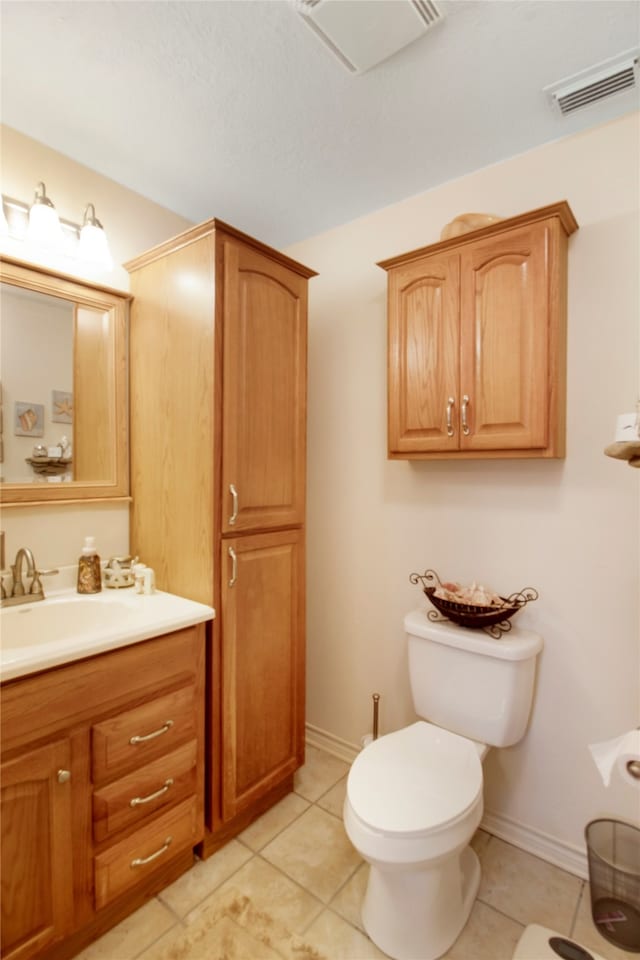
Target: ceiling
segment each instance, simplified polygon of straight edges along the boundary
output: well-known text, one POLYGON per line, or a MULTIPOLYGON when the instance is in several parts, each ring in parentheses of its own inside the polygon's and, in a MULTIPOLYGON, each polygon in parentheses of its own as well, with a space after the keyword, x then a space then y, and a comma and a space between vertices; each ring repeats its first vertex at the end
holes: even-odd
MULTIPOLYGON (((218 217, 276 246, 283 247, 485 166, 639 108, 638 89, 614 96, 562 118, 550 106, 542 88, 640 45, 640 1, 619 0, 436 0, 444 18, 401 52, 363 74, 351 75, 305 24, 292 0, 65 0, 61 2, 1 0, 1 121, 192 221, 218 217)), ((374 18, 379 0, 355 0, 374 18)))

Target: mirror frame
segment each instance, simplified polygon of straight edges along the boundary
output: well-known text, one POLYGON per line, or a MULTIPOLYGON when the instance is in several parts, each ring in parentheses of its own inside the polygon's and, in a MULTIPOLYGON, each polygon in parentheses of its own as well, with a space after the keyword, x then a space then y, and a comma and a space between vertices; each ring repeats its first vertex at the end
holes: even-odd
POLYGON ((59 273, 43 267, 0 254, 0 282, 63 299, 109 314, 114 334, 114 392, 115 414, 115 477, 109 482, 97 481, 93 482, 73 481, 53 484, 39 483, 0 483, 0 503, 4 507, 65 502, 70 503, 110 500, 129 500, 128 399, 128 342, 130 294, 59 273))

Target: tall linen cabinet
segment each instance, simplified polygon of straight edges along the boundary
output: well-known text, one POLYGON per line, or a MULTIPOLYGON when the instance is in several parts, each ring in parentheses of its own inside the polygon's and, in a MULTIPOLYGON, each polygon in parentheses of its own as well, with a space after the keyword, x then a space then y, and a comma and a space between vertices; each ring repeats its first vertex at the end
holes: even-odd
POLYGON ((304 759, 306 360, 307 334, 307 282, 315 272, 218 220, 209 220, 127 263, 133 293, 130 351, 131 463, 131 550, 155 570, 157 587, 214 606, 217 614, 208 643, 207 686, 206 856, 293 788, 293 775, 304 759))

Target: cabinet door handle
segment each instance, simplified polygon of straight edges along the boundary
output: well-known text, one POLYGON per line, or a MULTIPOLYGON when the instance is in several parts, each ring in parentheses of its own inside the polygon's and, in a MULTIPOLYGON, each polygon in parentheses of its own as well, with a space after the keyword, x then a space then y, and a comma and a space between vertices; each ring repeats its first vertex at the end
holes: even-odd
POLYGON ((173 838, 170 836, 165 839, 163 846, 157 851, 145 858, 136 858, 130 862, 131 868, 134 868, 145 865, 153 861, 162 855, 169 847, 172 842, 173 838))
POLYGON ((446 415, 447 429, 447 435, 451 438, 454 434, 454 430, 452 420, 452 413, 455 402, 454 398, 450 396, 447 401, 446 415))
POLYGON ((232 499, 232 510, 231 514, 229 518, 229 525, 235 525, 238 515, 238 508, 239 502, 238 493, 236 488, 234 484, 230 484, 229 489, 232 499))
POLYGON ((175 721, 169 720, 164 722, 162 727, 146 735, 135 735, 129 739, 129 744, 134 745, 149 741, 167 732, 173 725, 175 721))
POLYGON ((228 554, 231 559, 232 563, 232 570, 231 577, 228 581, 228 586, 232 588, 235 584, 237 579, 237 555, 233 547, 229 546, 228 549, 228 554))
POLYGON ((470 434, 470 430, 467 418, 467 412, 470 401, 470 397, 464 393, 463 398, 461 411, 462 417, 462 431, 465 436, 467 436, 470 434))
POLYGON ((171 777, 165 781, 163 786, 156 791, 144 797, 135 797, 130 800, 130 806, 134 807, 145 804, 154 800, 165 794, 175 782, 171 777))
POLYGON ((58 783, 63 784, 67 783, 71 778, 71 771, 63 769, 59 769, 57 772, 57 779, 58 783))

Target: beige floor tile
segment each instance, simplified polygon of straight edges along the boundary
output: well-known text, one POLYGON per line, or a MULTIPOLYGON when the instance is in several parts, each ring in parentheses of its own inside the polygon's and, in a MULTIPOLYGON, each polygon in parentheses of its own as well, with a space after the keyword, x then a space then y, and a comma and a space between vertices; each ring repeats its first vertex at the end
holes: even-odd
POLYGON ((317 805, 328 812, 341 819, 343 818, 343 809, 346 792, 347 778, 345 777, 340 780, 317 801, 317 805))
MULTIPOLYGON (((322 903, 275 867, 258 856, 255 856, 202 905, 202 909, 223 904, 232 896, 243 896, 249 898, 256 910, 267 912, 276 920, 284 925, 293 933, 302 933, 323 908, 322 903)), ((194 916, 188 917, 189 921, 194 920, 194 916)))
POLYGON ((132 960, 174 926, 179 926, 175 916, 155 898, 147 903, 77 955, 75 960, 124 960, 132 960))
POLYGON ((369 873, 369 866, 366 862, 362 864, 353 875, 330 902, 330 907, 347 921, 364 932, 361 915, 361 910, 364 899, 369 873))
POLYGON ((219 886, 252 857, 251 851, 234 839, 206 860, 197 862, 191 869, 159 894, 159 898, 177 914, 182 917, 203 901, 219 886))
POLYGON ((361 860, 345 834, 342 821, 313 805, 288 828, 262 850, 262 856, 321 900, 326 904, 355 870, 361 860))
POLYGON ((305 937, 308 942, 319 951, 334 960, 376 960, 387 957, 364 933, 357 930, 331 910, 327 909, 318 917, 307 931, 305 937))
POLYGON ((624 950, 610 943, 600 935, 593 921, 591 912, 590 889, 589 884, 585 884, 576 917, 576 922, 570 938, 586 948, 595 951, 607 960, 638 960, 638 953, 633 953, 624 950))
POLYGON ((327 753, 312 746, 306 745, 306 762, 294 775, 294 791, 312 803, 325 794, 334 784, 348 773, 349 764, 327 753))
POLYGON ((582 881, 558 868, 493 836, 482 855, 482 874, 478 899, 522 924, 537 923, 555 930, 567 937, 570 930, 580 893, 582 881))
POLYGON ((275 837, 309 807, 309 802, 302 797, 295 793, 290 793, 278 803, 255 821, 239 835, 239 839, 254 851, 258 851, 275 837))
POLYGON ((443 960, 510 960, 524 928, 521 924, 504 916, 481 902, 475 901, 468 921, 458 939, 445 955, 443 960))

